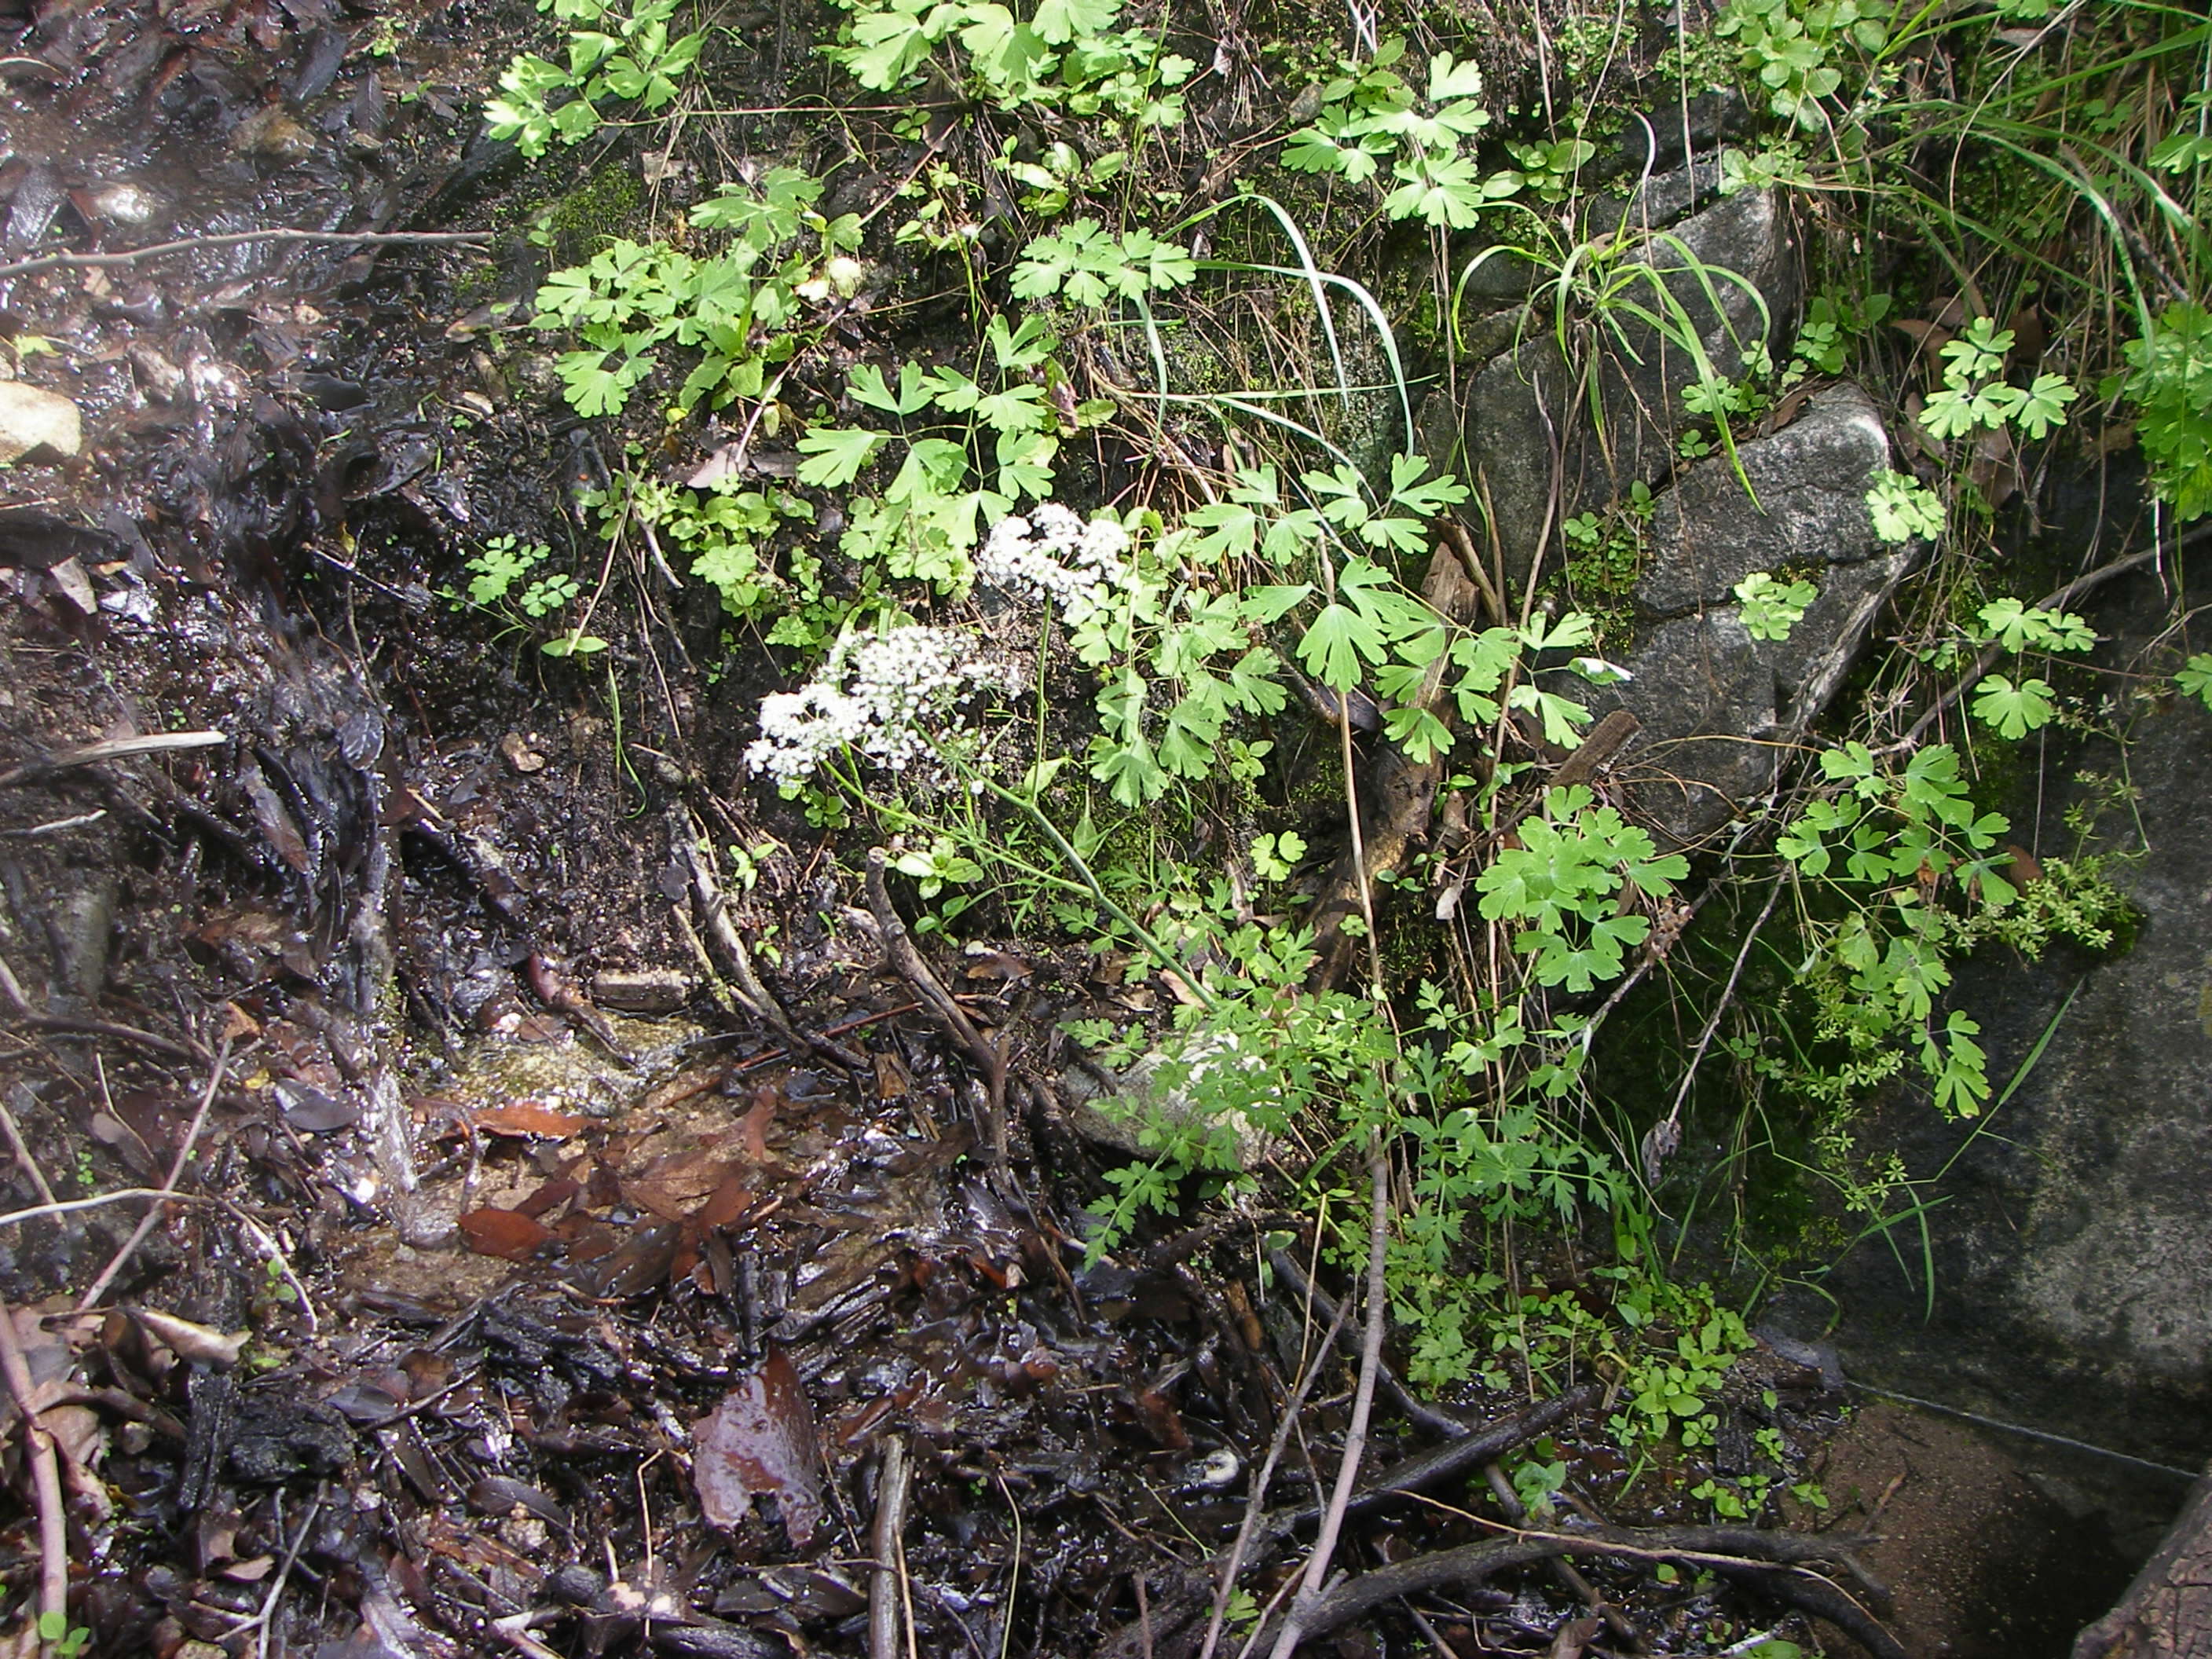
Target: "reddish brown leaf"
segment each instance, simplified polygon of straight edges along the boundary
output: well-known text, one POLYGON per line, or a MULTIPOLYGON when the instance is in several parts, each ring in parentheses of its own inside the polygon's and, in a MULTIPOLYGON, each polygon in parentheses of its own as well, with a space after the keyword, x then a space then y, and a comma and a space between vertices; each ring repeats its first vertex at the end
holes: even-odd
POLYGON ((766 1138, 769 1128, 772 1126, 779 1097, 777 1091, 763 1085, 756 1093, 753 1104, 740 1123, 745 1154, 757 1165, 764 1165, 772 1161, 766 1138))
POLYGON ((537 1218, 513 1210, 484 1208, 459 1216, 458 1223, 470 1249, 475 1253, 518 1261, 529 1260, 552 1236, 537 1218))
POLYGON ((758 1371, 726 1395, 714 1413, 694 1424, 698 1443, 693 1467, 702 1513, 713 1526, 732 1528, 743 1521, 756 1497, 773 1496, 793 1547, 806 1548, 823 1517, 823 1472, 811 1407, 796 1370, 781 1352, 775 1352, 758 1371))
POLYGON ((582 1117, 555 1110, 538 1102, 526 1099, 515 1101, 475 1114, 474 1121, 478 1129, 487 1133, 513 1136, 533 1136, 553 1139, 567 1139, 584 1127, 586 1121, 582 1117))
POLYGON ((752 1199, 751 1189, 739 1167, 732 1164, 725 1175, 714 1193, 698 1212, 697 1218, 703 1226, 711 1229, 728 1226, 735 1223, 750 1206, 752 1199))
POLYGON ((516 1206, 517 1212, 532 1218, 540 1218, 580 1193, 582 1189, 574 1178, 561 1176, 545 1182, 516 1206))

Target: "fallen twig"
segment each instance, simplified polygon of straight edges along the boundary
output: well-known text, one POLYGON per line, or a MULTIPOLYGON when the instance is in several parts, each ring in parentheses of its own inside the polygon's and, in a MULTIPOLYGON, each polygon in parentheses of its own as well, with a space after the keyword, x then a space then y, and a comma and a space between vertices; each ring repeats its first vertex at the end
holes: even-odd
POLYGON ((202 1065, 209 1064, 213 1057, 204 1046, 189 1040, 181 1042, 109 1021, 46 1013, 34 1008, 4 958, 0 958, 0 994, 24 1023, 37 1029, 107 1037, 139 1045, 162 1054, 202 1065))
MULTIPOLYGON (((1479 1432, 1479 1426, 1452 1413, 1421 1400, 1407 1389, 1386 1361, 1379 1370, 1379 1384, 1408 1419, 1435 1432, 1458 1439, 1479 1432)), ((1323 1317, 1335 1320, 1335 1303, 1323 1290, 1310 1282, 1302 1266, 1286 1250, 1271 1250, 1268 1259, 1272 1270, 1297 1298, 1309 1301, 1323 1317)))
MULTIPOLYGON (((1576 1596, 1603 1621, 1619 1640, 1639 1654, 1646 1650, 1638 1629, 1610 1603, 1581 1571, 1564 1557, 1555 1557, 1548 1563, 1556 1578, 1569 1593, 1576 1596)), ((1526 1525, 1527 1510, 1499 1464, 1493 1461, 1484 1467, 1485 1480, 1510 1521, 1516 1526, 1526 1525)))
MULTIPOLYGON (((196 1146, 231 1055, 233 1036, 226 1032, 191 1125, 180 1145, 161 1192, 164 1197, 174 1192, 193 1156, 196 1146)), ((158 1200, 151 1206, 78 1303, 78 1311, 84 1312, 95 1306, 121 1270, 162 1217, 165 1206, 158 1200)))
POLYGON ((16 785, 53 772, 147 754, 194 750, 218 746, 231 741, 228 734, 219 731, 210 730, 156 734, 104 740, 46 757, 21 763, 0 774, 0 786, 16 785))
POLYGON ((1368 1156, 1370 1180, 1370 1219, 1364 1329, 1360 1366, 1334 1489, 1298 1589, 1285 1615, 1270 1659, 1289 1659, 1309 1627, 1310 1613, 1322 1601, 1329 1567, 1353 1493, 1364 1451, 1387 1328, 1386 1253, 1390 1212, 1389 1164, 1379 1130, 1370 1130, 1368 1156))
POLYGON ((1542 1533, 1502 1528, 1510 1535, 1419 1556, 1351 1577, 1308 1607, 1299 1632, 1309 1639, 1342 1627, 1397 1598, 1449 1586, 1478 1586, 1506 1569, 1571 1554, 1674 1562, 1760 1575, 1761 1588, 1782 1595, 1780 1578, 1825 1586, 1829 1595, 1794 1588, 1784 1598, 1821 1604, 1817 1610, 1881 1659, 1909 1659, 1904 1650, 1865 1609, 1831 1582, 1789 1571, 1813 1562, 1838 1562, 1865 1582, 1871 1582, 1849 1555, 1850 1540, 1747 1528, 1684 1527, 1646 1529, 1607 1528, 1586 1534, 1542 1533))
POLYGON ((27 1456, 31 1467, 40 1528, 41 1565, 39 1623, 45 1626, 58 1618, 66 1627, 68 1578, 66 1520, 54 1442, 39 1419, 35 1387, 15 1329, 13 1310, 0 1300, 0 1367, 23 1422, 27 1456))
POLYGON ((1330 1314, 1330 1326, 1315 1348, 1292 1395, 1285 1407, 1263 1464, 1252 1480, 1243 1521, 1231 1551, 1220 1569, 1207 1628, 1198 1659, 1212 1659, 1219 1640, 1229 1601, 1253 1539, 1261 1531, 1264 1501, 1273 1475, 1295 1429, 1300 1410, 1326 1364, 1344 1322, 1344 1310, 1340 1305, 1330 1314))
POLYGON ((870 1581, 869 1625, 869 1659, 900 1659, 902 1610, 899 1560, 910 1485, 910 1474, 903 1437, 894 1433, 884 1439, 878 1479, 875 1514, 871 1535, 871 1550, 874 1563, 870 1581))
MULTIPOLYGON (((56 1197, 26 1142, 15 1115, 4 1103, 0 1103, 0 1127, 3 1127, 19 1167, 29 1180, 42 1201, 50 1204, 56 1202, 56 1197)), ((35 1101, 26 1086, 19 1085, 25 1103, 35 1101)))
POLYGON ((55 253, 0 266, 0 280, 58 267, 97 268, 128 264, 144 258, 260 241, 343 246, 464 245, 492 240, 490 232, 368 233, 319 232, 285 228, 190 237, 137 249, 102 253, 55 253))
POLYGON ((921 955, 890 896, 885 878, 887 855, 882 848, 869 851, 866 882, 868 903, 893 966, 910 984, 925 1006, 963 1048, 983 1074, 988 1100, 985 1139, 992 1162, 1003 1166, 1008 1156, 1007 1127, 1005 1108, 1006 1059, 998 1048, 986 1040, 921 955))
MULTIPOLYGON (((1601 1392, 1595 1384, 1583 1384, 1504 1417, 1480 1431, 1405 1459, 1382 1471, 1350 1501, 1347 1516, 1359 1516, 1383 1507, 1408 1493, 1456 1478, 1492 1462, 1505 1452, 1545 1433, 1564 1419, 1595 1402, 1601 1392)), ((1318 1510, 1310 1508, 1284 1517, 1287 1524, 1314 1519, 1318 1510)))

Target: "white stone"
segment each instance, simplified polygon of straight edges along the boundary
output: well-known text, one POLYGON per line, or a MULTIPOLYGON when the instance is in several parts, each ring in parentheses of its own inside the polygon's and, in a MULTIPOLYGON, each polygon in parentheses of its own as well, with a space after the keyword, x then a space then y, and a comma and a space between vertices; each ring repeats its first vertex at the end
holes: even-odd
POLYGON ((0 383, 0 461, 12 461, 29 455, 36 459, 68 459, 79 454, 82 442, 82 418, 75 403, 60 395, 12 381, 0 383))

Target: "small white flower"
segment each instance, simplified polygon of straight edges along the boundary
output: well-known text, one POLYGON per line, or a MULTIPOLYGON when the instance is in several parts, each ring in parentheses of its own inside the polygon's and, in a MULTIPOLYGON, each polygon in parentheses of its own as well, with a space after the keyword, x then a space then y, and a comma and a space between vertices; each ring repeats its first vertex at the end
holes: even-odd
POLYGON ((980 689, 1001 687, 1008 678, 1002 670, 978 659, 970 637, 951 629, 912 626, 851 633, 842 637, 810 683, 795 692, 775 694, 763 699, 759 716, 761 737, 744 751, 748 769, 782 784, 804 780, 832 754, 848 749, 898 772, 930 750, 933 738, 957 724, 956 706, 980 689))
POLYGON ((996 524, 976 559, 977 575, 986 584, 1018 597, 1047 600, 1059 605, 1072 621, 1079 621, 1102 603, 1108 592, 1126 584, 1129 574, 1124 557, 1131 545, 1127 532, 1108 514, 1088 522, 1062 504, 1042 501, 1027 515, 1010 515, 996 524))

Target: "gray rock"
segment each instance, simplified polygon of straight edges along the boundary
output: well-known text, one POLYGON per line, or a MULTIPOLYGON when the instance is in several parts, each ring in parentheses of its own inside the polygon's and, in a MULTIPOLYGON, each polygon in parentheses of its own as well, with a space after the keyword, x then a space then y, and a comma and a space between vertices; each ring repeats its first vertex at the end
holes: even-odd
POLYGON ((1703 607, 1731 604, 1733 587, 1753 572, 1859 563, 1892 550, 1874 537, 1865 497, 1871 475, 1888 465, 1890 451, 1881 419, 1863 392, 1846 385, 1815 395, 1796 421, 1771 437, 1741 445, 1737 452, 1742 478, 1724 455, 1715 455, 1688 471, 1657 500, 1647 535, 1644 569, 1632 596, 1639 611, 1654 617, 1672 617, 1703 607))
POLYGON ((82 444, 82 419, 76 404, 67 398, 15 381, 0 381, 0 461, 67 459, 79 455, 82 444))
MULTIPOLYGON (((1601 431, 1590 421, 1589 392, 1549 331, 1552 314, 1547 294, 1540 291, 1527 337, 1477 372, 1468 387, 1455 447, 1434 458, 1487 486, 1509 578, 1516 589, 1525 579, 1545 525, 1557 449, 1563 517, 1604 506, 1626 495, 1631 482, 1664 478, 1674 462, 1674 435, 1688 420, 1680 395, 1699 378, 1694 356, 1615 306, 1595 324, 1588 348, 1603 417, 1601 431)), ((1740 373, 1744 351, 1765 340, 1774 322, 1792 318, 1800 290, 1796 248, 1784 211, 1772 192, 1748 191, 1719 201, 1668 233, 1680 245, 1651 241, 1632 258, 1670 273, 1665 285, 1697 330, 1708 361, 1724 375, 1740 373), (1681 258, 1684 248, 1707 271, 1712 290, 1681 258)), ((1649 309, 1656 303, 1649 284, 1616 275, 1598 279, 1618 284, 1622 300, 1649 309)))
MULTIPOLYGON (((2051 856, 2076 845, 2065 814, 2098 793, 2102 780, 2124 776, 2137 799, 2106 815, 2102 828, 2146 849, 2139 864, 2115 872, 2142 915, 2131 947, 2091 962, 2058 948, 2036 965, 1991 949, 1962 967, 1954 1001, 1981 1021, 1990 1077, 2001 1086, 2033 1056, 2011 1098, 1976 1122, 1946 1123, 1917 1090, 1898 1093, 1859 1133, 1863 1146, 1897 1146, 1917 1177, 1944 1171, 1944 1201, 1925 1214, 1935 1278, 1931 1298, 1916 1232, 1901 1261, 1879 1239, 1862 1243, 1825 1281, 1846 1311, 1835 1339, 1854 1376, 2180 1468, 2200 1468, 2212 1450, 2212 955, 2206 923, 2212 896, 2212 824, 2204 791, 2212 714, 2188 698, 2154 709, 2116 691, 2119 714, 2137 713, 2124 753, 2102 736, 2069 744, 2059 733, 2009 809, 2014 841, 2051 856)), ((2133 593, 2088 615, 2106 640, 2096 659, 2111 671, 2161 666, 2142 654, 2170 616, 2157 574, 2126 578, 2133 593)), ((2202 592, 2185 595, 2180 610, 2204 603, 2202 592)))
POLYGON ((692 979, 678 970, 661 969, 600 971, 592 981, 592 1000, 600 1006, 623 1012, 647 1016, 664 1016, 676 1012, 688 1002, 695 987, 692 979))
POLYGON ((1632 680, 1592 692, 1577 680, 1555 687, 1604 713, 1616 706, 1635 714, 1643 728, 1616 764, 1636 803, 1668 837, 1686 845, 1707 836, 1772 786, 1784 759, 1839 687, 1878 609, 1917 557, 1917 550, 1893 548, 1875 538, 1864 499, 1870 475, 1887 464, 1889 447, 1871 404, 1854 387, 1838 387, 1815 397, 1796 422, 1771 437, 1741 445, 1737 459, 1759 503, 1754 508, 1726 457, 1710 457, 1657 498, 1647 538, 1644 573, 1634 593, 1640 621, 1637 641, 1622 662, 1632 680), (1750 572, 1785 568, 1811 575, 1820 592, 1785 641, 1755 640, 1745 629, 1731 589, 1750 572))
MULTIPOLYGON (((1086 1139, 1139 1158, 1152 1155, 1140 1142, 1140 1132, 1154 1113, 1180 1129, 1207 1127, 1196 1085, 1208 1070, 1232 1065, 1247 1073, 1264 1073, 1264 1062, 1255 1054, 1237 1054, 1235 1038, 1202 1036, 1177 1038, 1147 1052, 1119 1075, 1086 1060, 1066 1072, 1057 1081, 1054 1092, 1071 1127, 1086 1139), (1175 1062, 1177 1080, 1162 1078, 1161 1070, 1175 1062)), ((1218 1120, 1231 1130, 1235 1167, 1247 1172, 1265 1160, 1273 1139, 1234 1107, 1221 1111, 1218 1120)))

